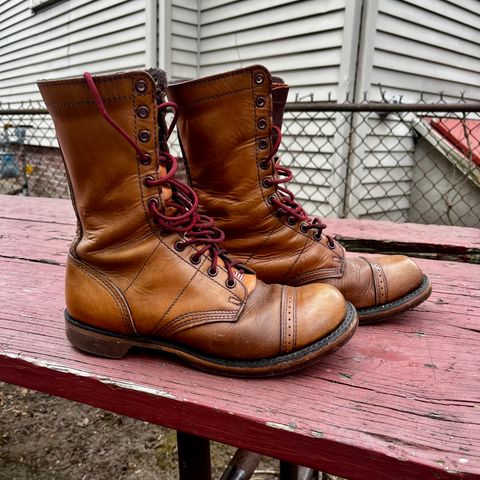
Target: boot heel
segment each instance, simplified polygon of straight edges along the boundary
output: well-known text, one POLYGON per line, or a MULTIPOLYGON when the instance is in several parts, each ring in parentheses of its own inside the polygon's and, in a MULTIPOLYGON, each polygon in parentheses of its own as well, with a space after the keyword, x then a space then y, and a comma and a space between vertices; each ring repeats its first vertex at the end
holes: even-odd
POLYGON ((66 335, 71 344, 76 348, 89 353, 100 356, 110 358, 119 359, 124 357, 130 349, 132 345, 127 340, 104 334, 85 328, 73 323, 68 318, 66 312, 66 335))

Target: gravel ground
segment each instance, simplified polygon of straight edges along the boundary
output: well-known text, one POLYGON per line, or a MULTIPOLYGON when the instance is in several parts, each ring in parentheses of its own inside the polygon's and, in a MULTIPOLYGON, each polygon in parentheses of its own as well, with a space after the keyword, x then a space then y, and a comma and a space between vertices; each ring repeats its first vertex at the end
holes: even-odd
MULTIPOLYGON (((102 410, 0 382, 0 480, 178 480, 175 431, 107 412, 102 410)), ((219 478, 234 452, 235 448, 212 442, 212 462, 213 478, 219 478)), ((264 458, 253 478, 259 480, 278 480, 278 461, 264 458)), ((341 480, 336 477, 324 475, 324 480, 341 480)))

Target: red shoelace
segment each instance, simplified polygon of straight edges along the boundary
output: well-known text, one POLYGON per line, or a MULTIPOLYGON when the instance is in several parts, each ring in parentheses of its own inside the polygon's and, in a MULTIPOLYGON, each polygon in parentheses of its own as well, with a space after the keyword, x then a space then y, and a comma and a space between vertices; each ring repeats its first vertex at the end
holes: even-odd
MULTIPOLYGON (((323 231, 327 226, 322 222, 320 218, 309 216, 302 207, 295 199, 294 195, 290 190, 280 185, 290 182, 293 178, 292 170, 280 165, 280 160, 276 155, 280 146, 282 138, 282 134, 280 129, 276 125, 272 126, 275 133, 275 141, 270 154, 264 161, 262 168, 268 168, 273 161, 274 173, 274 177, 264 179, 263 185, 266 187, 276 186, 277 195, 269 197, 269 202, 276 207, 278 213, 288 215, 288 223, 293 225, 300 221, 302 223, 300 227, 305 234, 310 230, 315 230, 314 237, 317 241, 321 239, 323 231)), ((335 248, 335 244, 332 237, 325 234, 330 248, 335 248)))
MULTIPOLYGON (((149 187, 167 187, 171 189, 172 195, 171 199, 165 202, 165 210, 172 214, 166 215, 160 211, 160 201, 153 197, 147 202, 155 221, 164 233, 177 233, 182 235, 183 239, 176 242, 175 247, 176 251, 182 251, 189 245, 195 245, 198 249, 190 258, 191 263, 198 265, 201 261, 201 256, 208 252, 211 258, 211 265, 207 272, 212 277, 217 274, 219 258, 223 260, 228 276, 226 283, 227 287, 232 288, 236 285, 234 267, 242 272, 245 267, 229 258, 225 249, 220 248, 219 244, 224 241, 225 236, 223 231, 216 227, 212 218, 198 213, 198 197, 192 188, 174 178, 178 165, 177 159, 167 151, 161 151, 159 157, 159 163, 165 167, 167 173, 157 179, 150 175, 144 179, 144 184, 149 187)), ((102 116, 130 145, 137 152, 138 158, 149 162, 150 159, 122 127, 118 125, 108 113, 98 90, 90 73, 85 72, 84 77, 102 116)), ((173 110, 174 116, 168 130, 166 141, 170 136, 175 126, 178 116, 178 109, 176 104, 172 102, 165 102, 156 106, 159 112, 169 109, 173 110)))

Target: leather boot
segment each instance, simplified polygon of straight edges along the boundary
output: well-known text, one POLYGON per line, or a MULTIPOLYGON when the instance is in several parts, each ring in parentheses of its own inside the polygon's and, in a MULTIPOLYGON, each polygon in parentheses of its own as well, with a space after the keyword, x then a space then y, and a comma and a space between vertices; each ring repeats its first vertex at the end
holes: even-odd
POLYGON ((281 165, 276 153, 281 141, 281 122, 288 89, 281 79, 273 79, 264 67, 257 65, 201 79, 170 85, 168 95, 180 108, 178 128, 187 169, 193 187, 199 195, 201 208, 215 219, 226 235, 224 246, 244 264, 254 269, 260 279, 268 283, 280 283, 292 286, 326 283, 336 286, 357 309, 361 323, 377 321, 416 306, 429 296, 431 287, 428 279, 412 259, 400 255, 362 258, 347 258, 342 246, 330 236, 323 233, 326 227, 319 218, 309 216, 284 184, 293 179, 291 171, 281 165))
POLYGON ((171 353, 199 368, 224 374, 244 376, 263 376, 289 372, 307 365, 339 347, 351 337, 357 324, 356 310, 347 303, 336 288, 326 285, 311 285, 299 288, 261 283, 249 268, 234 262, 219 245, 225 236, 210 218, 197 212, 198 199, 192 189, 174 178, 178 162, 168 151, 166 140, 174 124, 167 130, 165 115, 167 108, 177 108, 173 103, 164 103, 165 77, 162 72, 137 71, 129 73, 92 77, 88 72, 81 78, 37 83, 53 119, 69 177, 73 204, 78 220, 77 234, 69 252, 66 275, 66 329, 69 340, 75 347, 91 353, 119 359, 133 346, 147 347, 171 353))

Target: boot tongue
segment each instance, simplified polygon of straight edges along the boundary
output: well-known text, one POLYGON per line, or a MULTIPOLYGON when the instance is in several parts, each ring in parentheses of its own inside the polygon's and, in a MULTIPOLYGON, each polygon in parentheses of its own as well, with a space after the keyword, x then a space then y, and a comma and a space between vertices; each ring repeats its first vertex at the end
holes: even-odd
POLYGON ((281 129, 282 129, 282 126, 284 110, 288 95, 289 90, 289 86, 284 83, 283 79, 276 77, 272 77, 272 101, 273 105, 272 110, 272 120, 274 125, 281 129))
MULTIPOLYGON (((146 71, 153 78, 155 85, 155 94, 157 105, 159 105, 165 102, 167 87, 167 79, 166 74, 163 70, 156 68, 151 68, 146 71)), ((168 129, 165 118, 165 111, 158 111, 158 129, 159 147, 161 152, 164 151, 168 152, 167 135, 168 129)), ((160 196, 164 204, 172 199, 172 191, 170 187, 163 186, 161 190, 160 196)), ((158 175, 162 176, 166 175, 167 171, 164 164, 160 164, 158 170, 158 175)))

